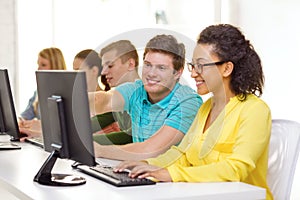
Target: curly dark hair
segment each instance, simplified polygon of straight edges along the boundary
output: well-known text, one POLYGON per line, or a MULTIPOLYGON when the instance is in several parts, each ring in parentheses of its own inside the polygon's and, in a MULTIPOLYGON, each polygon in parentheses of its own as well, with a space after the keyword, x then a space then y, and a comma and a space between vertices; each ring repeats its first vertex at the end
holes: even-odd
POLYGON ((238 28, 228 24, 220 24, 218 25, 213 25, 206 28, 201 32, 197 40, 197 44, 207 44, 213 46, 213 51, 221 60, 226 61, 230 61, 234 64, 234 68, 232 74, 230 85, 231 88, 239 98, 242 101, 246 99, 248 94, 253 94, 260 97, 263 93, 264 77, 261 61, 252 44, 250 44, 249 40, 246 40, 244 35, 238 28))

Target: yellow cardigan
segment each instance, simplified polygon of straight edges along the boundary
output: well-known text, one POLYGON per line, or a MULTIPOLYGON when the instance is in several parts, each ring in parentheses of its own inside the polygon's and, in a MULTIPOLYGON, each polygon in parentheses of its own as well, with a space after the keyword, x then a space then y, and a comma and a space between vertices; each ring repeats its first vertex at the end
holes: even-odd
POLYGON ((232 98, 218 117, 208 129, 203 133, 205 123, 211 108, 211 99, 207 100, 200 108, 196 117, 188 132, 179 145, 173 147, 165 153, 155 158, 146 159, 148 163, 154 165, 167 168, 174 182, 211 182, 234 181, 239 181, 266 188, 267 192, 267 200, 273 199, 272 195, 267 185, 266 180, 268 161, 268 148, 271 130, 271 113, 269 108, 264 101, 253 95, 248 95, 247 99, 243 102, 239 101, 237 97, 232 98))

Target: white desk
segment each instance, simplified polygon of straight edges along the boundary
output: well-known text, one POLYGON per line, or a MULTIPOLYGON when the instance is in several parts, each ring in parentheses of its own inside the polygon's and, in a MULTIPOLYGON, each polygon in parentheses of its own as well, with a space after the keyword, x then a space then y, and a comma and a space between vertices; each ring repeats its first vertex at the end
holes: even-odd
POLYGON ((74 161, 58 159, 53 169, 53 172, 60 173, 68 173, 77 174, 86 178, 87 183, 81 186, 59 187, 46 186, 33 182, 33 178, 47 158, 49 154, 42 149, 26 143, 20 143, 22 150, 14 150, 0 151, 0 187, 6 189, 20 199, 37 199, 42 200, 47 199, 51 200, 56 199, 77 199, 80 197, 86 199, 102 199, 127 200, 144 199, 142 200, 167 199, 176 199, 227 200, 253 200, 265 198, 265 189, 243 183, 237 182, 207 183, 157 183, 156 185, 146 186, 126 187, 118 188, 82 173, 72 169, 71 165, 74 161))

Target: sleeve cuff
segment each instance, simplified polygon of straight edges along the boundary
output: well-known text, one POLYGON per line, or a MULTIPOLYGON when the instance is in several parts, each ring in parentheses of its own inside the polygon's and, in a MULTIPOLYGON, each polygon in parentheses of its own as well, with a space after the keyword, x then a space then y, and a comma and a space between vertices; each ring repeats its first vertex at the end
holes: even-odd
POLYGON ((181 176, 179 172, 180 171, 176 165, 172 165, 168 167, 167 168, 167 169, 170 175, 173 182, 178 182, 183 181, 181 176))

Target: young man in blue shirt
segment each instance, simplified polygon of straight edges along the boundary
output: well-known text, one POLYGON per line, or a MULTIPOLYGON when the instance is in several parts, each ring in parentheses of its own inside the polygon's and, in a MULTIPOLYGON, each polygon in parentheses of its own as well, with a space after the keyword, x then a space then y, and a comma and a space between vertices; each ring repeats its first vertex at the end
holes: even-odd
POLYGON ((143 59, 142 80, 138 80, 133 83, 125 83, 108 92, 101 92, 89 93, 91 114, 96 114, 114 111, 126 111, 130 114, 132 121, 132 131, 133 143, 122 145, 104 145, 94 144, 96 157, 101 157, 122 160, 139 160, 156 156, 168 150, 171 146, 180 142, 184 135, 188 130, 193 121, 198 109, 202 103, 202 99, 197 93, 187 86, 183 86, 178 82, 181 76, 184 68, 185 56, 185 48, 183 44, 178 42, 172 35, 157 35, 148 42, 144 52, 143 59))

